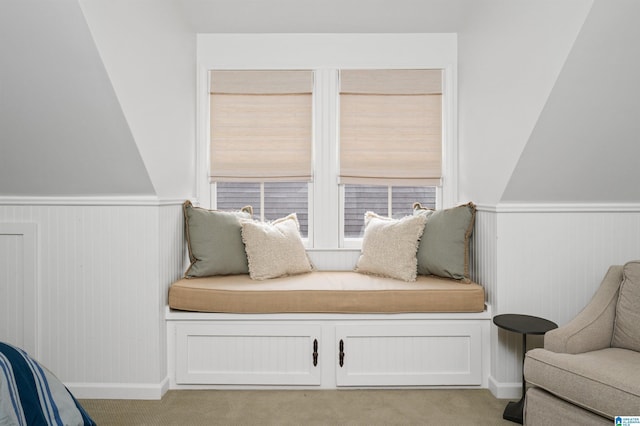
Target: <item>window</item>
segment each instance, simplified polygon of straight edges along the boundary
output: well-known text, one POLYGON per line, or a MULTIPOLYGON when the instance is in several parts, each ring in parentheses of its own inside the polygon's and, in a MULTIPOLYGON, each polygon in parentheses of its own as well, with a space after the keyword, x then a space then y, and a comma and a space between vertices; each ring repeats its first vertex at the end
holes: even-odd
POLYGON ((425 206, 436 207, 436 187, 441 186, 442 153, 442 70, 344 70, 340 74, 340 181, 344 184, 343 239, 362 237, 362 216, 369 210, 385 215, 401 217, 411 213, 412 202, 419 201, 425 206))
POLYGON ((430 186, 421 186, 417 187, 399 186, 353 185, 344 185, 344 193, 343 226, 345 239, 358 238, 363 237, 364 225, 363 219, 365 211, 372 211, 382 215, 398 218, 413 214, 412 207, 413 203, 417 201, 426 207, 435 208, 436 204, 436 187, 430 186))
POLYGON ((272 220, 286 216, 292 212, 296 212, 300 226, 300 231, 303 238, 308 237, 308 182, 278 182, 252 183, 242 182, 218 182, 216 188, 217 208, 223 210, 238 210, 244 206, 249 205, 253 206, 254 217, 264 220, 272 220))
POLYGON ((311 71, 235 71, 227 70, 210 72, 210 180, 215 186, 216 207, 220 209, 237 209, 250 203, 253 207, 255 216, 265 220, 275 219, 295 211, 301 224, 301 234, 306 237, 308 233, 308 183, 311 179, 312 127, 312 95, 313 75, 311 71))
MULTIPOLYGON (((197 136, 195 196, 200 205, 212 208, 236 208, 249 203, 266 219, 278 213, 296 211, 299 218, 306 217, 308 222, 306 243, 311 257, 321 269, 349 269, 361 244, 362 216, 370 206, 392 216, 403 215, 415 200, 441 209, 458 204, 457 86, 458 38, 456 34, 413 34, 198 34, 196 55, 197 83, 197 136), (441 70, 441 159, 441 180, 434 183, 422 182, 348 182, 341 177, 341 84, 345 72, 376 71, 388 72, 398 70, 441 70), (310 101, 311 126, 310 177, 280 181, 254 177, 250 180, 232 180, 222 177, 211 177, 210 99, 212 77, 211 71, 257 70, 261 73, 278 70, 307 72, 309 85, 302 91, 310 101), (250 192, 235 201, 236 205, 228 203, 240 190, 231 186, 238 184, 252 184, 250 192), (271 196, 271 185, 295 186, 282 189, 287 196, 281 197, 271 196), (375 203, 357 193, 371 190, 377 186, 375 203), (306 214, 301 213, 305 207, 287 206, 294 199, 307 200, 306 214), (270 204, 282 202, 278 208, 270 204)), ((249 87, 248 83, 241 83, 240 88, 249 87)))
POLYGON ((247 204, 253 205, 255 217, 269 221, 296 211, 301 227, 301 234, 313 244, 311 237, 310 205, 315 204, 320 217, 336 215, 338 226, 334 230, 320 228, 318 232, 338 232, 341 246, 357 246, 363 234, 363 218, 366 211, 397 217, 412 214, 411 205, 416 201, 435 208, 441 183, 442 156, 442 70, 323 70, 324 77, 314 88, 312 71, 211 71, 210 76, 210 180, 214 186, 215 207, 221 209, 238 209, 247 204), (336 212, 324 207, 321 196, 313 198, 315 184, 336 186, 336 212), (337 125, 339 137, 323 141, 312 141, 313 126, 328 127, 323 121, 332 121, 337 125), (323 143, 333 145, 333 155, 312 159, 314 142, 318 151, 323 143), (340 165, 331 173, 325 173, 332 163, 340 165), (332 94, 328 96, 314 96, 313 90, 332 94), (315 169, 317 182, 312 177, 312 163, 315 169), (337 81, 330 85, 331 76, 337 81))

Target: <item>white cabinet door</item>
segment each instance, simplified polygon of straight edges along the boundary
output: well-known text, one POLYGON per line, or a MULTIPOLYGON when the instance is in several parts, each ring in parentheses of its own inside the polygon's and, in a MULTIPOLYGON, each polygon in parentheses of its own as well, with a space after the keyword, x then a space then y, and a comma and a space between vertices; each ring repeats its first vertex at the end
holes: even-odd
POLYGON ((281 323, 235 323, 231 322, 209 323, 186 322, 176 324, 176 383, 181 384, 256 385, 320 385, 321 377, 317 353, 320 345, 321 329, 320 325, 306 324, 300 325, 281 323))
POLYGON ((336 368, 336 376, 337 386, 437 386, 480 385, 482 381, 481 325, 475 323, 460 321, 434 321, 427 324, 405 323, 378 323, 374 325, 336 325, 336 340, 338 344, 338 364, 336 368))

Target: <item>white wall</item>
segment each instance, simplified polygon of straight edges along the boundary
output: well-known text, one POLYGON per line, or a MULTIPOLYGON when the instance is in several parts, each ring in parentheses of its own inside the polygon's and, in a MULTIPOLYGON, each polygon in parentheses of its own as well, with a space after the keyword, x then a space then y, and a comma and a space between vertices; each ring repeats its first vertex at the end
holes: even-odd
POLYGON ((467 6, 468 21, 459 32, 459 149, 460 155, 459 196, 462 201, 471 200, 479 204, 495 205, 500 201, 502 194, 523 149, 589 10, 592 2, 585 0, 558 1, 552 0, 534 1, 483 0, 470 2, 467 6))
POLYGON ((196 34, 182 21, 180 11, 173 0, 139 0, 134 2, 123 0, 81 0, 82 9, 136 143, 157 193, 162 198, 189 198, 194 191, 196 80, 195 64, 196 34))
MULTIPOLYGON (((24 306, 37 307, 35 325, 16 316, 14 325, 20 329, 26 325, 28 335, 35 334, 35 347, 32 354, 59 377, 78 397, 159 398, 166 386, 166 332, 163 324, 168 285, 182 275, 184 248, 180 206, 146 205, 138 200, 133 202, 77 199, 50 203, 41 203, 30 205, 0 205, 0 224, 29 224, 35 228, 36 240, 31 253, 21 254, 22 246, 4 244, 4 255, 21 263, 12 269, 32 268, 28 271, 35 277, 35 290, 24 306)), ((0 277, 0 288, 11 288, 11 282, 5 282, 3 273, 0 277)))
MULTIPOLYGON (((37 230, 38 351, 47 365, 86 397, 95 389, 157 396, 166 373, 162 314, 168 284, 182 273, 183 241, 179 207, 150 202, 147 196, 184 199, 194 195, 195 119, 196 92, 195 29, 209 26, 206 14, 186 25, 181 19, 182 6, 198 14, 198 2, 81 0, 33 1, 7 0, 0 3, 0 61, 0 196, 134 195, 133 205, 103 199, 96 205, 68 198, 55 199, 53 207, 37 199, 25 202, 0 199, 0 223, 35 223, 37 230)), ((637 154, 637 69, 638 31, 630 20, 638 14, 638 4, 630 0, 472 0, 453 2, 428 1, 416 10, 412 2, 399 2, 402 13, 419 12, 409 18, 385 15, 387 7, 361 24, 338 23, 336 28, 399 31, 405 28, 415 32, 450 31, 458 33, 459 202, 470 200, 482 205, 476 225, 474 275, 486 288, 495 313, 521 312, 544 316, 563 324, 590 298, 609 264, 640 258, 638 215, 637 154), (599 110, 580 90, 588 83, 596 86, 609 113, 603 121, 594 119, 599 110), (444 24, 416 16, 444 10, 444 24), (539 180, 540 165, 546 166, 547 177, 539 180), (608 64, 615 63, 619 72, 609 74, 608 64), (547 162, 549 156, 560 154, 558 162, 547 162), (570 155, 578 150, 585 156, 575 159, 570 155), (599 158, 613 158, 609 163, 598 163, 599 158), (580 114, 567 116, 578 105, 580 114), (618 90, 606 93, 612 82, 618 90)), ((521 353, 517 334, 494 331, 492 337, 492 383, 495 393, 506 397, 519 391, 521 353)), ((295 7, 262 28, 274 32, 295 17, 295 7)), ((236 1, 207 5, 243 11, 236 1)), ((327 16, 303 28, 322 28, 327 16)), ((226 20, 222 30, 233 33, 233 20, 226 20)), ((2 250, 13 250, 13 243, 6 242, 2 250)))
POLYGON ((96 49, 76 0, 35 1, 5 0, 0 3, 0 186, 0 196, 5 195, 77 195, 154 194, 154 189, 96 49))
POLYGON ((23 345, 80 397, 159 398, 167 388, 166 337, 164 317, 168 285, 183 274, 184 246, 182 215, 179 201, 193 195, 195 83, 195 35, 186 30, 174 16, 173 2, 151 2, 119 3, 104 2, 104 17, 117 47, 115 78, 107 73, 77 0, 31 1, 8 0, 0 3, 0 196, 0 250, 3 256, 0 290, 3 304, 14 302, 34 311, 20 317, 21 308, 6 310, 12 319, 0 329, 1 338, 23 345), (25 245, 25 238, 8 233, 15 228, 35 229, 35 243, 25 245), (21 284, 34 283, 34 291, 19 295, 21 284), (136 18, 149 25, 137 25, 136 18))
POLYGON ((637 139, 640 134, 640 93, 640 55, 635 53, 639 51, 640 29, 637 19, 640 15, 640 2, 627 0, 596 1, 550 95, 502 197, 502 202, 640 202, 640 170, 637 160, 640 156, 640 144, 637 139))
POLYGON ((289 0, 267 1, 241 0, 219 0, 206 2, 200 1, 181 1, 180 7, 196 33, 239 33, 258 34, 281 33, 387 33, 439 33, 456 32, 459 27, 461 19, 467 14, 468 0, 334 0, 312 1, 289 0))
MULTIPOLYGON (((498 209, 482 208, 477 216, 474 238, 474 277, 485 286, 494 314, 511 313, 522 313, 550 319, 560 325, 565 324, 586 305, 600 284, 608 268, 640 257, 640 205, 586 205, 532 204, 507 207, 503 206, 498 209)), ((519 398, 521 389, 522 365, 521 335, 494 328, 492 332, 490 388, 495 395, 504 398, 519 398)), ((543 341, 532 336, 528 340, 529 348, 542 345, 543 341)))
MULTIPOLYGON (((484 230, 477 236, 491 252, 480 260, 479 275, 488 277, 489 298, 496 313, 524 313, 549 318, 562 326, 588 303, 609 266, 640 258, 640 192, 637 183, 640 177, 635 161, 640 153, 637 144, 640 84, 637 80, 639 62, 637 56, 628 54, 637 50, 640 36, 633 20, 640 10, 636 1, 597 1, 593 5, 559 73, 557 80, 545 94, 539 116, 533 121, 530 135, 522 134, 518 139, 526 142, 502 195, 479 215, 477 229, 484 230)), ((503 397, 519 397, 521 374, 520 335, 494 330, 492 346, 492 391, 503 397)), ((468 155, 466 147, 460 150, 468 155)))

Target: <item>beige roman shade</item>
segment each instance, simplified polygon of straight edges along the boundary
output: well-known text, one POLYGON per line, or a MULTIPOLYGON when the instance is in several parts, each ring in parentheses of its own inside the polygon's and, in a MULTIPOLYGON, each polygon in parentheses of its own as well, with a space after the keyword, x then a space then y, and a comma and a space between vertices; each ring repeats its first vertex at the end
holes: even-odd
POLYGON ((312 125, 312 99, 313 71, 210 71, 210 181, 311 181, 312 125))
POLYGON ((342 70, 340 76, 340 183, 420 186, 425 185, 440 185, 442 166, 442 70, 342 70))

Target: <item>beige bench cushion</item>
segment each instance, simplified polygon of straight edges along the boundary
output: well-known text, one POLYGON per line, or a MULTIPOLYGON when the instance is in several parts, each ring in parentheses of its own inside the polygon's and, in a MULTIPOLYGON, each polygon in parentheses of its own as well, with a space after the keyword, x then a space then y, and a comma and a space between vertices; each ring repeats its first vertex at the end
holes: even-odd
POLYGON ((595 351, 577 354, 557 353, 542 349, 534 349, 527 352, 525 364, 525 378, 527 383, 540 387, 561 398, 592 411, 611 418, 618 415, 637 415, 640 404, 640 353, 630 350, 615 348, 608 348, 595 351))
POLYGON ((480 285, 473 283, 465 284, 458 281, 430 276, 419 276, 416 282, 408 282, 350 272, 335 272, 323 271, 262 281, 254 281, 247 275, 220 276, 179 280, 169 288, 169 306, 174 309, 204 312, 239 313, 392 313, 415 312, 482 312, 484 308, 484 291, 480 285))

